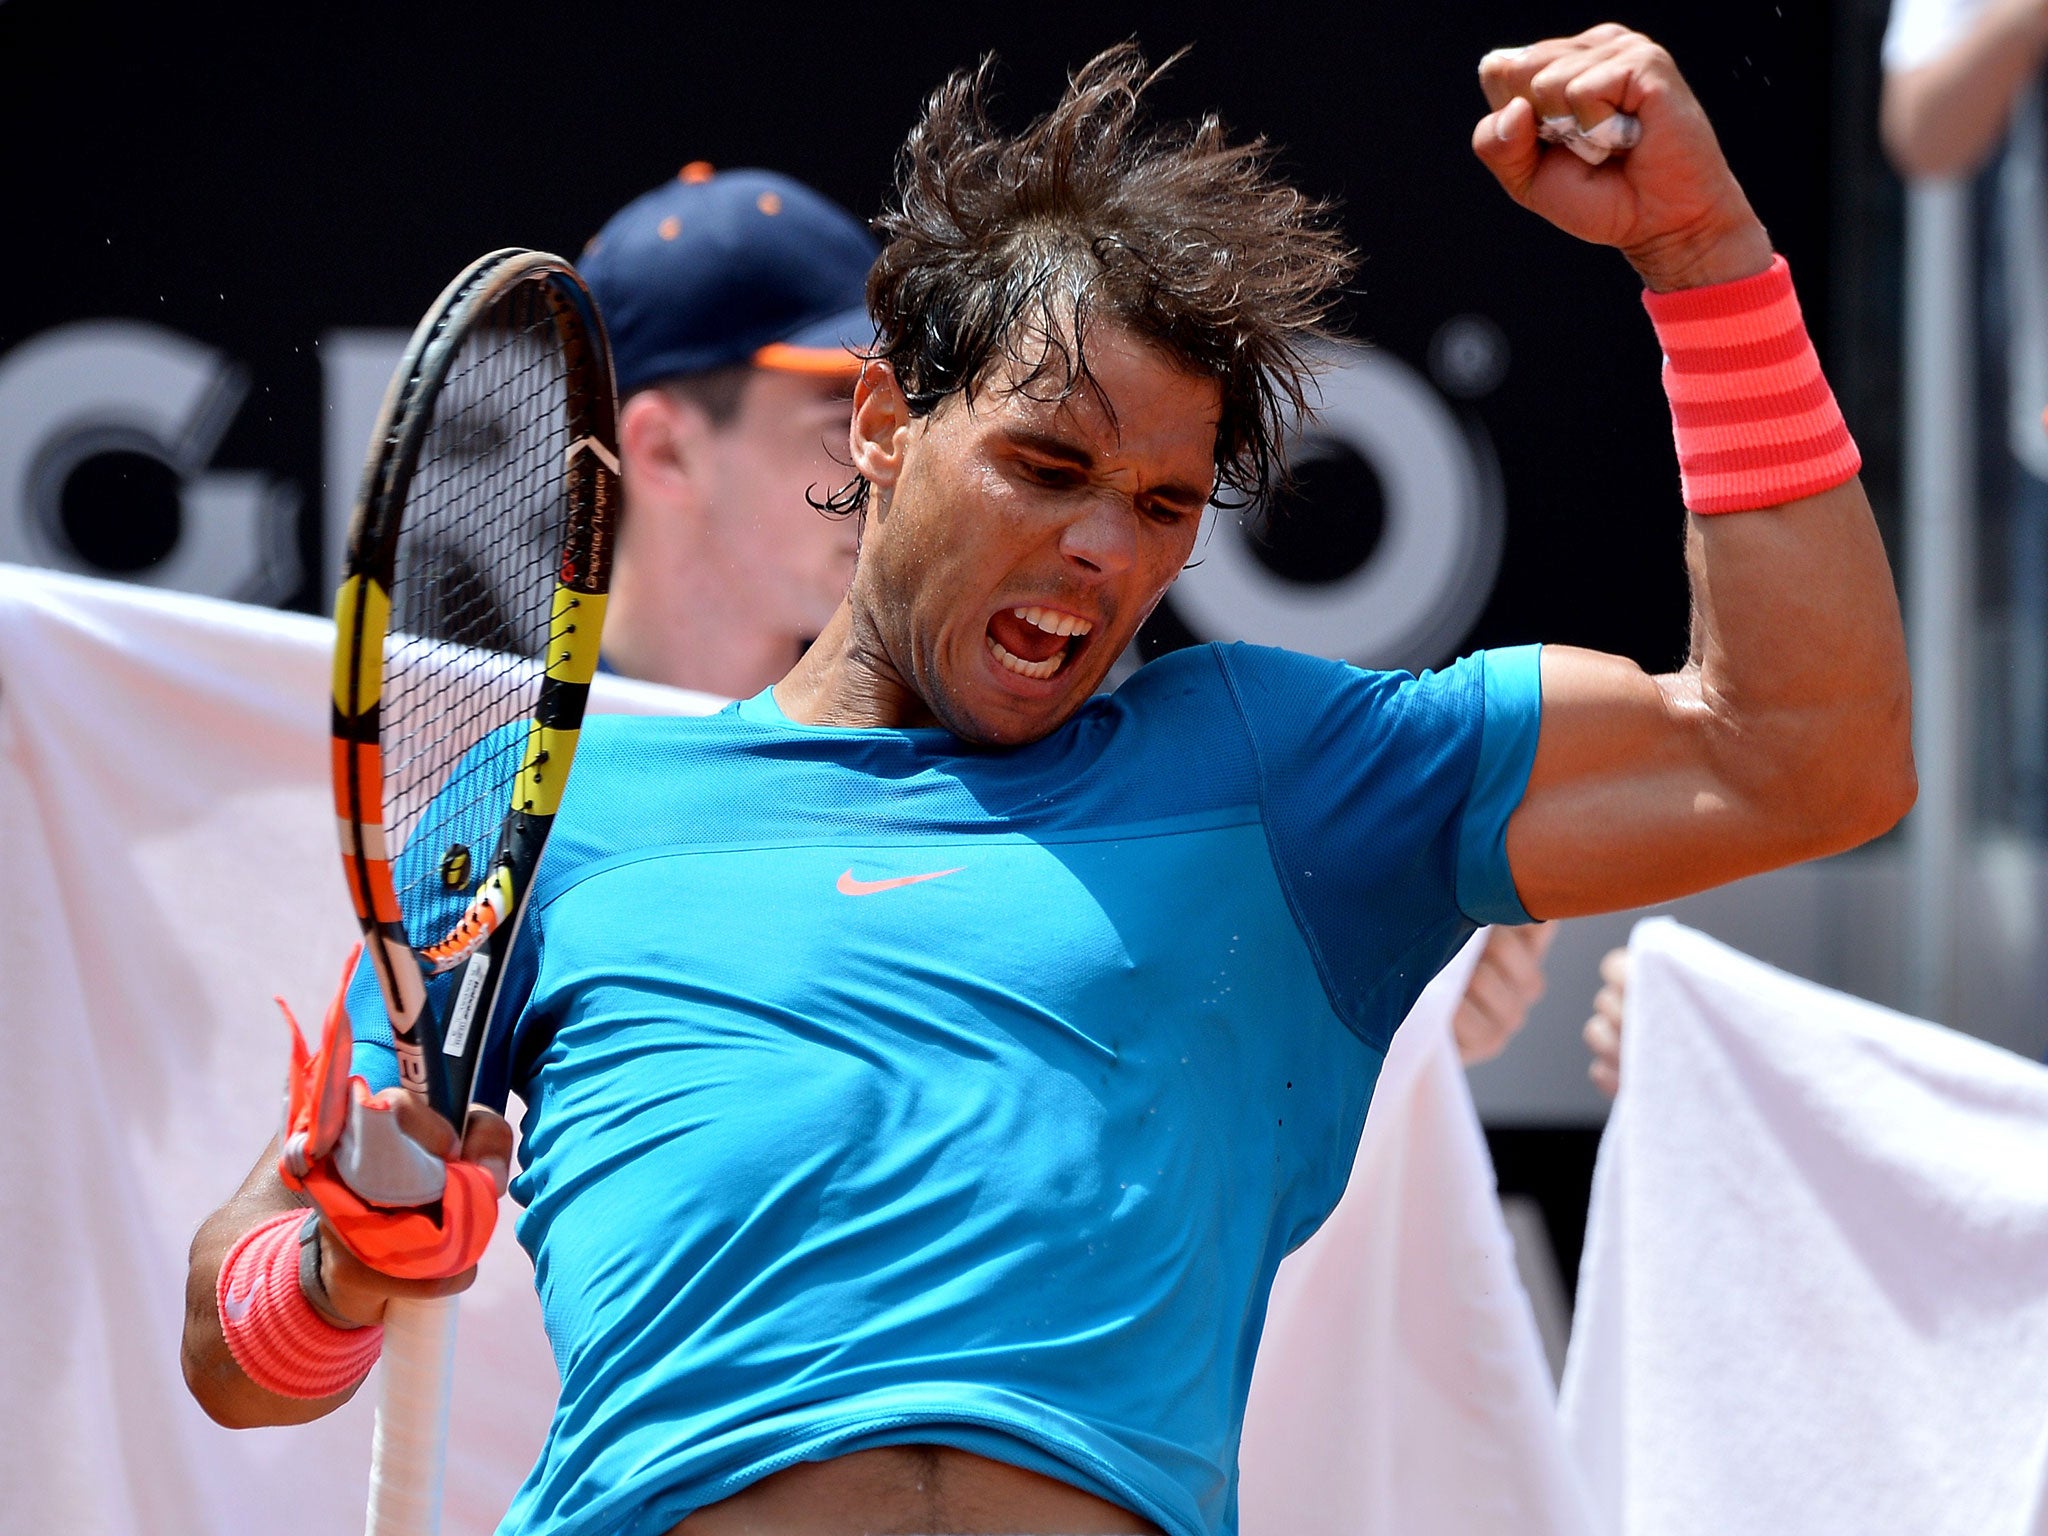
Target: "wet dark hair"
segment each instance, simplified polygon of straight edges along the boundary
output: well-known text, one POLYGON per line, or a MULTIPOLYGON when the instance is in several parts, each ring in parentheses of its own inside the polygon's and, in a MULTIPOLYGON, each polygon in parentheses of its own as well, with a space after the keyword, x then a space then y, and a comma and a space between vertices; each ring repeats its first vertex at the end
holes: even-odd
MULTIPOLYGON (((1266 488, 1290 420, 1308 414, 1315 346, 1329 337, 1329 311, 1354 261, 1323 203, 1276 177, 1266 140, 1233 143, 1216 117, 1154 125, 1143 111, 1145 93, 1158 77, 1132 42, 1102 52, 1073 75, 1058 106, 1017 135, 993 127, 986 108, 995 59, 954 74, 934 92, 898 156, 894 202, 875 223, 887 243, 868 280, 867 298, 879 334, 871 357, 889 361, 915 415, 927 415, 952 393, 973 393, 996 370, 1015 363, 1032 398, 1061 399, 1094 385, 1086 354, 1092 327, 1109 322, 1158 347, 1190 372, 1217 381, 1223 403, 1215 452, 1218 492, 1249 500, 1266 488)), ((833 512, 864 511, 870 486, 859 478, 822 503, 833 512)))

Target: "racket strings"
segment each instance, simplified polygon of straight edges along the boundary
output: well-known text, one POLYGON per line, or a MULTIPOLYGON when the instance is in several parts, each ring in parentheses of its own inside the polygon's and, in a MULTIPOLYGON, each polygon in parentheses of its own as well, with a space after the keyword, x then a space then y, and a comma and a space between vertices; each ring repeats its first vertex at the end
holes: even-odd
POLYGON ((537 286, 521 285, 470 333, 451 366, 418 456, 395 557, 381 711, 386 830, 394 845, 393 877, 408 939, 417 948, 436 943, 453 929, 488 869, 526 751, 526 733, 545 673, 558 568, 569 514, 566 467, 571 439, 566 366, 551 309, 537 286))

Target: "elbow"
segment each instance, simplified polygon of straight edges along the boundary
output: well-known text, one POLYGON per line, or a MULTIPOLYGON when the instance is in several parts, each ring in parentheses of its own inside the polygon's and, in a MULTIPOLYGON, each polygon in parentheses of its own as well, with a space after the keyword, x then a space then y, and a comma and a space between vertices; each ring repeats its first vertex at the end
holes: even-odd
POLYGON ((1912 808, 1919 788, 1911 743, 1910 708, 1902 697, 1896 706, 1839 723, 1826 739, 1788 757, 1776 778, 1787 790, 1784 801, 1794 812, 1803 857, 1819 857, 1856 847, 1891 831, 1912 808))
POLYGON ((1743 823, 1755 832, 1756 868, 1774 868, 1840 853, 1875 839, 1894 828, 1914 804, 1918 787, 1912 748, 1910 693, 1902 675, 1896 688, 1875 688, 1853 702, 1837 700, 1832 706, 1751 715, 1737 723, 1725 742, 1721 782, 1734 790, 1743 823))
POLYGON ((1836 831, 1840 849, 1854 848, 1896 828, 1917 801, 1917 775, 1909 748, 1900 759, 1878 765, 1864 775, 1862 785, 1846 806, 1836 831))
POLYGON ((1895 689, 1859 734, 1867 762, 1863 830, 1856 842, 1864 842, 1890 831, 1909 813, 1918 798, 1917 768, 1914 757, 1910 684, 1902 670, 1895 689))
POLYGON ((189 1393, 209 1419, 225 1429, 238 1430, 302 1423, 325 1415, 351 1399, 360 1383, 331 1397, 319 1399, 281 1398, 251 1383, 231 1357, 225 1345, 196 1345, 188 1339, 181 1354, 182 1373, 189 1393))
POLYGON ((188 1337, 181 1351, 181 1364, 184 1381, 192 1398, 213 1422, 225 1428, 234 1429, 253 1427, 253 1421, 238 1412, 234 1394, 226 1389, 218 1365, 209 1368, 204 1349, 197 1347, 188 1337))

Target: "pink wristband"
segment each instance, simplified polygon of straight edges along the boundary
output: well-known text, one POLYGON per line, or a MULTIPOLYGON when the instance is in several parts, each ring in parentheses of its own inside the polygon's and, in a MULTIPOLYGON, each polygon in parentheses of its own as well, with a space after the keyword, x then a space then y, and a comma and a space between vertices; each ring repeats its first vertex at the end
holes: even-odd
POLYGON ((226 1342, 236 1362, 254 1384, 280 1396, 311 1400, 333 1395, 358 1383, 376 1362, 381 1349, 382 1327, 338 1328, 321 1317, 304 1295, 299 1284, 300 1232, 309 1212, 281 1212, 245 1233, 228 1254, 217 1280, 217 1305, 226 1342))
POLYGON ((1807 334, 1786 261, 1778 255, 1764 272, 1737 281, 1666 293, 1644 292, 1643 298, 1664 353, 1663 382, 1671 406, 1684 503, 1692 512, 1706 514, 1770 508, 1841 485, 1859 471, 1861 460, 1807 334))

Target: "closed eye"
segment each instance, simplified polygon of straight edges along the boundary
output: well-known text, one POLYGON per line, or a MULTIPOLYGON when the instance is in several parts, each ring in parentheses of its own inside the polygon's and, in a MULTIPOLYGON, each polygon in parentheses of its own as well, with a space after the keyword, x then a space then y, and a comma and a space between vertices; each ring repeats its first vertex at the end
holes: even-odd
POLYGON ((1171 526, 1200 515, 1201 507, 1191 504, 1154 498, 1144 498, 1141 502, 1141 509, 1147 517, 1162 525, 1171 526))
POLYGON ((1034 484, 1050 488, 1062 489, 1076 486, 1084 482, 1084 476, 1080 471, 1070 466, 1044 463, 1025 459, 1019 461, 1021 471, 1025 478, 1034 484))

